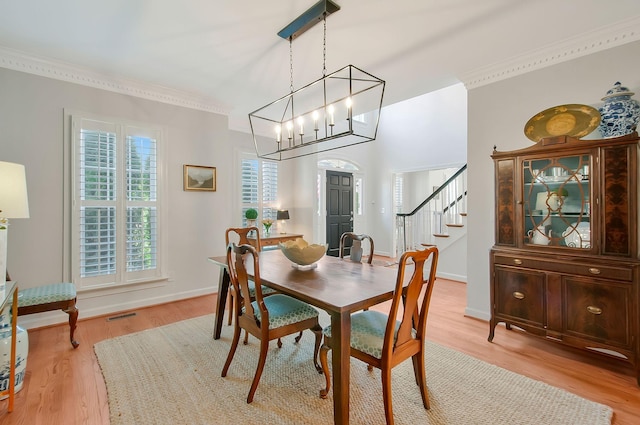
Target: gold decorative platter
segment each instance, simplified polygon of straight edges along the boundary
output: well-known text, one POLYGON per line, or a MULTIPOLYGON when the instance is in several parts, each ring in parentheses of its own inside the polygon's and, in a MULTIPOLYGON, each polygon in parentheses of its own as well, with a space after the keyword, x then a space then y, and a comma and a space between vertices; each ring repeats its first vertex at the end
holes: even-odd
POLYGON ((571 137, 578 138, 584 137, 597 128, 601 120, 601 116, 597 109, 587 105, 577 104, 567 104, 553 107, 545 110, 537 114, 528 121, 524 128, 524 132, 527 137, 534 142, 538 142, 541 138, 560 136, 566 135, 571 137))

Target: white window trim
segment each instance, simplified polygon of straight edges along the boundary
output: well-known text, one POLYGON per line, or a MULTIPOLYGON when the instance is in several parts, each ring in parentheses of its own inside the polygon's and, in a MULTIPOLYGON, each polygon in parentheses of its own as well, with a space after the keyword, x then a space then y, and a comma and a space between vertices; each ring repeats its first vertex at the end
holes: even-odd
MULTIPOLYGON (((108 289, 120 292, 117 288, 126 288, 132 285, 143 284, 147 285, 151 282, 164 281, 168 279, 167 272, 167 251, 168 241, 166 237, 168 233, 166 203, 167 196, 166 167, 167 132, 165 127, 154 124, 135 122, 127 119, 99 115, 84 111, 64 109, 64 181, 63 190, 64 208, 63 215, 64 219, 63 254, 63 280, 75 283, 79 292, 97 289, 108 289), (75 192, 73 175, 76 171, 74 160, 74 137, 72 124, 74 119, 78 118, 115 123, 120 127, 136 128, 137 130, 146 129, 146 135, 155 138, 157 142, 157 161, 156 170, 158 186, 156 191, 157 223, 157 248, 156 268, 147 273, 139 273, 137 278, 123 281, 119 272, 116 281, 108 282, 101 282, 96 278, 97 283, 87 285, 83 283, 85 279, 78 280, 77 264, 74 265, 74 246, 72 238, 74 234, 74 216, 77 212, 74 203, 75 192)), ((138 130, 135 134, 142 134, 138 130)))

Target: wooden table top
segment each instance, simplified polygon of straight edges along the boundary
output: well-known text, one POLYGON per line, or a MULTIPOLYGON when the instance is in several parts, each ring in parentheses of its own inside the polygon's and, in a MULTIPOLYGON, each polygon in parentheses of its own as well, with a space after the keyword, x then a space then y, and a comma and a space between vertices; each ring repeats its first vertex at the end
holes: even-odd
MULTIPOLYGON (((280 250, 260 252, 259 258, 260 276, 263 284, 295 297, 330 312, 356 311, 385 301, 391 298, 394 290, 397 274, 397 269, 353 262, 348 259, 341 259, 337 257, 325 256, 318 262, 318 268, 307 270, 299 270, 293 267, 291 263, 280 250)), ((226 256, 209 257, 210 261, 226 266, 226 256)), ((248 272, 253 273, 249 264, 248 272)))

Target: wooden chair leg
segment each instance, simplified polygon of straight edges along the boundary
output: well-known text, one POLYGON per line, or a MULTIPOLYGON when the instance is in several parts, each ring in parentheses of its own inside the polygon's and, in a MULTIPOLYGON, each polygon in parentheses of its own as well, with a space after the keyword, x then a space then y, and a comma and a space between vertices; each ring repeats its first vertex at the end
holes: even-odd
POLYGON ((229 368, 235 353, 239 340, 241 332, 241 328, 236 324, 234 331, 233 339, 230 348, 225 364, 223 367, 221 375, 222 377, 226 377, 229 368))
POLYGON ((391 369, 383 367, 381 370, 382 385, 382 389, 384 405, 385 416, 387 425, 394 425, 393 411, 392 406, 391 376, 391 369))
POLYGON ((70 337, 70 341, 74 349, 78 347, 79 343, 74 339, 74 335, 76 327, 79 312, 75 304, 75 299, 72 306, 68 309, 63 311, 69 315, 70 337))
POLYGON ((323 375, 324 373, 326 383, 325 384, 325 388, 320 390, 320 398, 326 399, 328 395, 330 389, 331 383, 331 379, 328 364, 328 352, 331 348, 325 342, 320 349, 319 356, 320 362, 322 369, 323 375))
MULTIPOLYGON (((298 343, 300 340, 303 334, 303 331, 301 331, 295 339, 295 343, 298 343)), ((313 331, 313 328, 312 329, 313 331)))
POLYGON ((430 402, 428 394, 428 389, 426 383, 426 376, 424 356, 425 353, 421 350, 421 351, 413 356, 414 374, 421 393, 422 398, 425 409, 430 410, 430 402))
POLYGON ((247 399, 247 404, 252 402, 262 374, 264 367, 268 350, 269 341, 265 340, 261 340, 260 345, 260 354, 258 363, 253 381, 247 399))
POLYGON ((319 373, 323 373, 323 369, 318 363, 318 356, 322 339, 322 327, 318 324, 311 328, 315 335, 314 355, 313 358, 314 365, 316 369, 319 373))

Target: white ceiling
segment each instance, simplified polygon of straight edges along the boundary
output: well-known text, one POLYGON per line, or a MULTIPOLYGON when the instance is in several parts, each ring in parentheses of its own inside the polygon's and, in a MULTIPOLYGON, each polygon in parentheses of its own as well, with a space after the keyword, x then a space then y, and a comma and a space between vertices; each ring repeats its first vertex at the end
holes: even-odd
MULTIPOLYGON (((184 105, 230 114, 230 127, 243 127, 248 113, 288 93, 290 85, 289 43, 275 34, 314 4, 316 0, 55 0, 0 0, 0 66, 163 100, 190 99, 184 105)), ((461 82, 470 87, 613 46, 640 39, 640 0, 414 0, 334 0, 342 9, 327 18, 327 73, 352 64, 386 81, 385 104, 393 103, 461 82)), ((293 67, 294 89, 322 77, 323 33, 321 24, 315 26, 293 42, 293 67)))

